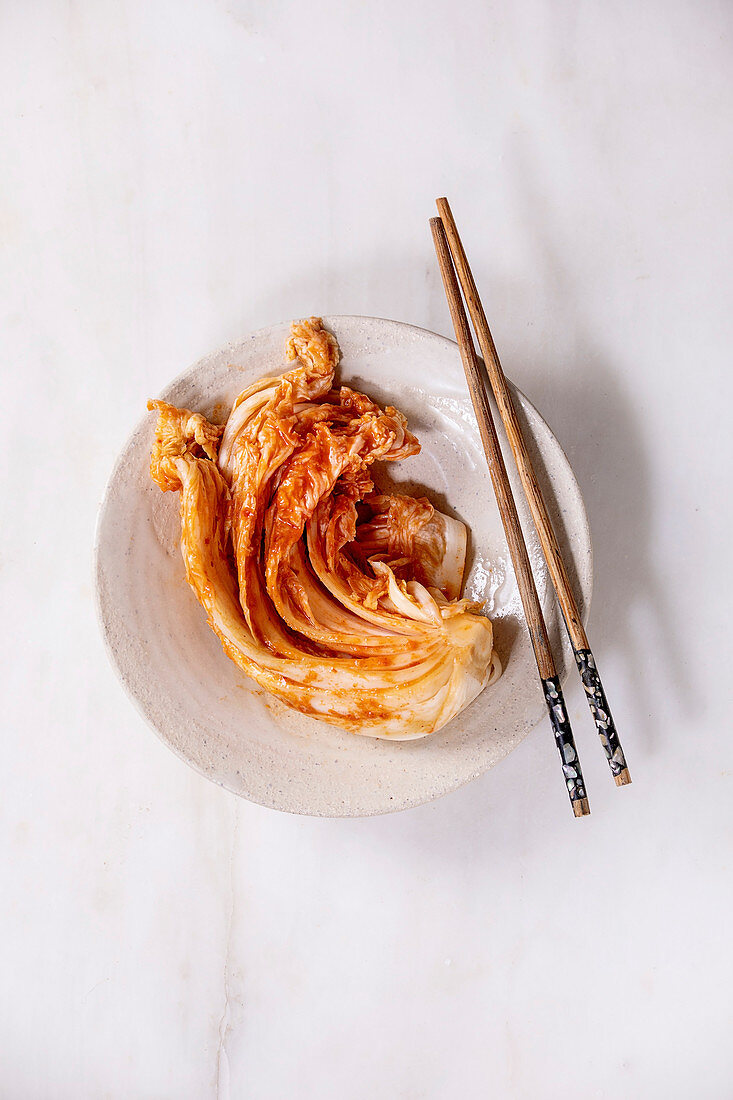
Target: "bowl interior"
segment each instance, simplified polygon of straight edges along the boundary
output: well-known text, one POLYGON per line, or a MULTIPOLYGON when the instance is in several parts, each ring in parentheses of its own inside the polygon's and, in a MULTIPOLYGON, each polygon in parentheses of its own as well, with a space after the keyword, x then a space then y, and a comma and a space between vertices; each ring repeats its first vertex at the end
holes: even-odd
MULTIPOLYGON (((290 710, 250 681, 224 654, 186 582, 179 546, 178 494, 163 494, 149 479, 148 464, 155 415, 147 414, 133 433, 113 471, 100 514, 96 552, 97 597, 103 633, 113 663, 128 693, 153 728, 174 751, 212 780, 253 801, 283 810, 314 815, 347 816, 390 812, 429 801, 481 774, 510 752, 543 715, 544 704, 515 581, 456 346, 444 337, 397 322, 363 317, 323 318, 342 348, 341 380, 404 412, 423 446, 420 455, 378 470, 375 481, 414 489, 466 522, 471 532, 466 595, 486 601, 504 668, 502 677, 441 731, 421 741, 390 742, 347 734, 290 710)), ((223 422, 236 395, 258 377, 285 369, 284 349, 289 323, 253 334, 208 356, 175 380, 160 396, 223 422)), ((592 582, 592 556, 585 507, 566 457, 544 421, 522 394, 515 390, 520 413, 583 609, 588 609, 592 582)), ((538 543, 497 414, 496 418, 540 595, 562 676, 570 656, 538 543)))

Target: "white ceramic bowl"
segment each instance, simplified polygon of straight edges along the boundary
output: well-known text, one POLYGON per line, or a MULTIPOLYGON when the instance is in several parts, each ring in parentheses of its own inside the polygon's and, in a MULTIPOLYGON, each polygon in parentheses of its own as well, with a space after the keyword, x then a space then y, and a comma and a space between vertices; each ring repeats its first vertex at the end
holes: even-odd
MULTIPOLYGON (((144 416, 114 467, 101 510, 96 543, 96 586, 101 625, 112 663, 132 700, 162 740, 206 777, 257 803, 287 811, 320 816, 358 816, 401 810, 437 798, 485 772, 514 748, 545 713, 536 667, 456 345, 444 337, 396 321, 347 316, 323 319, 337 337, 342 351, 340 379, 405 412, 423 447, 419 455, 379 471, 376 480, 424 490, 442 510, 451 510, 469 525, 471 536, 466 594, 486 600, 504 670, 502 677, 440 732, 419 741, 393 742, 350 735, 292 711, 257 687, 224 654, 186 582, 179 547, 178 493, 162 494, 149 478, 148 465, 155 416, 144 416)), ((285 368, 284 349, 289 322, 253 334, 212 354, 178 377, 161 395, 165 400, 223 420, 234 397, 257 377, 285 368)), ((550 509, 558 524, 581 603, 587 611, 592 587, 592 555, 587 519, 579 488, 560 445, 526 397, 515 391, 550 509)), ((515 477, 511 478, 539 590, 562 676, 571 659, 535 533, 515 477)), ((511 474, 511 457, 497 415, 497 424, 511 474)), ((555 752, 548 726, 547 755, 555 752)))

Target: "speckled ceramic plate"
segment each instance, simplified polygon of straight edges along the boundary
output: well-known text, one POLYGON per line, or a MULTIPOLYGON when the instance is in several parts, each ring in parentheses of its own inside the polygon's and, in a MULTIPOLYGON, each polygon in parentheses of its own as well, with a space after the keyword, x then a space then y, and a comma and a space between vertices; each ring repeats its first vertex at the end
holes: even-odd
MULTIPOLYGON (((381 481, 417 489, 466 522, 471 532, 466 594, 486 601, 504 668, 502 677, 441 731, 423 740, 397 743, 350 735, 293 712, 261 690, 227 658, 185 580, 179 545, 178 494, 163 494, 149 480, 148 465, 155 416, 144 416, 114 467, 100 514, 96 550, 96 584, 101 625, 112 663, 137 708, 168 746, 205 776, 252 801, 281 810, 319 816, 359 816, 400 810, 435 799, 485 772, 512 750, 544 715, 544 703, 501 524, 455 344, 436 334, 394 321, 359 317, 324 318, 342 346, 341 380, 403 410, 422 445, 421 454, 391 467, 381 481)), ((289 322, 253 334, 208 356, 176 379, 161 395, 167 401, 222 419, 236 395, 258 377, 285 367, 284 348, 289 322)), ((576 589, 587 609, 592 588, 592 558, 588 524, 578 485, 560 445, 532 405, 517 391, 518 402, 538 468, 577 582, 576 589)), ((532 524, 516 479, 513 485, 543 605, 563 674, 570 658, 532 524)), ((548 754, 555 752, 548 727, 548 754)))

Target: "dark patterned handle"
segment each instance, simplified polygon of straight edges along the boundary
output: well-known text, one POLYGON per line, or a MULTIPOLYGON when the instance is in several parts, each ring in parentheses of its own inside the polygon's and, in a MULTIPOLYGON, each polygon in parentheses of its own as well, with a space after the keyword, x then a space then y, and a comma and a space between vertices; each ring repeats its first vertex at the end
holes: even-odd
POLYGON ((575 816, 582 816, 590 812, 586 793, 585 784, 578 755, 569 721, 559 678, 555 677, 541 680, 556 742, 560 754, 567 790, 575 816))
POLYGON ((617 785, 622 785, 631 782, 625 758, 592 653, 589 649, 575 650, 575 657, 590 709, 594 719, 601 742, 617 785))

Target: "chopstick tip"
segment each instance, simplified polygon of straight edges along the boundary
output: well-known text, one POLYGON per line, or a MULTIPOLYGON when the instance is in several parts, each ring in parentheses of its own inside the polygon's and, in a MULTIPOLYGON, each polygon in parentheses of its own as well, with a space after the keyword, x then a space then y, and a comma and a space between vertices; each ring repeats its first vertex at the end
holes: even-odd
POLYGON ((627 768, 625 768, 614 777, 616 785, 621 786, 631 784, 632 780, 629 772, 627 768))
POLYGON ((580 798, 582 799, 577 799, 572 802, 573 812, 576 817, 586 816, 590 815, 590 808, 588 798, 580 798))

